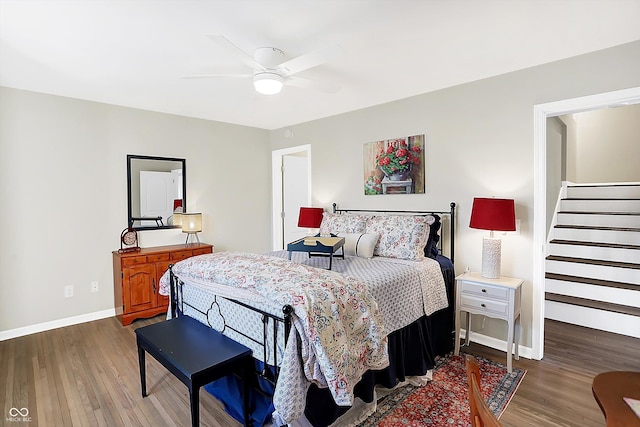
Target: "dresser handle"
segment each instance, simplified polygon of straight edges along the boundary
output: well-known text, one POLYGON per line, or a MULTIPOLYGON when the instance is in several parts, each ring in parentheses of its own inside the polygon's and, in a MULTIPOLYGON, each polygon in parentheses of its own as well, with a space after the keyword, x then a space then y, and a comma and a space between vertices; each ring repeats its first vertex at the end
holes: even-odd
POLYGON ((485 293, 487 292, 486 289, 482 289, 482 292, 485 293))
POLYGON ((486 308, 486 304, 482 303, 481 302, 481 307, 486 308))
POLYGON ((153 289, 153 293, 156 294, 156 289, 155 278, 152 278, 153 289))

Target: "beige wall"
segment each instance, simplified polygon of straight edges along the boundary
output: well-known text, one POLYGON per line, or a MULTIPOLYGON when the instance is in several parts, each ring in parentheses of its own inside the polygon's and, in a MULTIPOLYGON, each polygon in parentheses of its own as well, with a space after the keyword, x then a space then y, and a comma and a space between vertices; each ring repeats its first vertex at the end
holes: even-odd
POLYGON ((566 142, 562 141, 566 139, 566 126, 558 117, 552 117, 547 119, 546 155, 546 178, 547 182, 546 191, 546 232, 548 235, 550 229, 563 180, 564 180, 563 173, 566 155, 566 142))
MULTIPOLYGON (((496 196, 516 199, 516 216, 521 219, 521 234, 502 236, 502 275, 524 278, 523 299, 523 345, 531 346, 532 311, 533 217, 534 189, 533 106, 539 104, 626 88, 640 86, 640 42, 618 47, 406 99, 291 127, 293 138, 285 138, 285 128, 271 133, 272 150, 303 144, 312 144, 312 195, 315 205, 327 207, 334 201, 344 208, 417 209, 447 209, 450 201, 458 203, 457 229, 456 272, 461 273, 467 266, 478 272, 481 267, 481 239, 486 233, 468 228, 472 197, 496 196), (376 140, 419 133, 426 133, 426 193, 417 195, 364 196, 363 192, 362 171, 362 144, 376 140)), ((504 340, 506 336, 506 323, 489 319, 483 331, 479 322, 473 326, 474 330, 504 340)))
POLYGON ((603 109, 573 114, 572 117, 575 123, 573 130, 572 139, 575 143, 573 163, 575 164, 575 172, 571 181, 579 183, 628 182, 640 182, 640 169, 637 164, 640 157, 640 104, 629 106, 622 106, 615 108, 603 109))
MULTIPOLYGON (((270 228, 270 173, 268 132, 259 129, 145 111, 6 88, 0 88, 0 312, 0 332, 114 308, 111 251, 118 249, 120 232, 127 225, 126 154, 138 154, 186 158, 187 210, 203 212, 203 231, 200 240, 215 244, 217 250, 231 249, 263 252, 269 250, 270 228), (75 297, 66 299, 62 296, 64 285, 74 285, 75 297), (99 293, 90 293, 91 281, 99 281, 99 293)), ((140 232, 141 246, 151 246, 184 242, 184 235, 176 230, 140 232)))

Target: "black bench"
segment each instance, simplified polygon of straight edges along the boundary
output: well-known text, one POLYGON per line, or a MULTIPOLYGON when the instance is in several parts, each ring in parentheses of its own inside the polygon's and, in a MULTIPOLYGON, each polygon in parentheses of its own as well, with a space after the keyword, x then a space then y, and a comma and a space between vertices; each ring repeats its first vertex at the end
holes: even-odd
POLYGON ((242 345, 188 316, 180 316, 176 318, 136 329, 142 396, 146 398, 145 350, 189 388, 192 426, 199 426, 199 391, 202 386, 230 374, 237 373, 241 376, 243 386, 242 395, 245 426, 251 426, 249 406, 249 373, 253 368, 252 350, 242 345))

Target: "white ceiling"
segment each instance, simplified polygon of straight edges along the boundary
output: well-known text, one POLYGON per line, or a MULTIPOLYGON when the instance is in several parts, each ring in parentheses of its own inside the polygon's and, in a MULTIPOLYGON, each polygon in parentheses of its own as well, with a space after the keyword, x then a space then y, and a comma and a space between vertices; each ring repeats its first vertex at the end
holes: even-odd
POLYGON ((330 116, 605 48, 640 39, 640 0, 348 0, 336 1, 294 0, 286 1, 248 0, 83 0, 0 0, 0 85, 82 99, 270 129, 275 129, 319 118, 330 116), (263 96, 255 92, 250 79, 182 79, 182 75, 217 72, 252 72, 229 51, 207 38, 204 34, 221 34, 251 54, 256 47, 279 47, 290 58, 333 44, 341 45, 346 54, 332 62, 301 72, 299 76, 339 84, 342 90, 333 94, 286 86, 279 95, 263 96))

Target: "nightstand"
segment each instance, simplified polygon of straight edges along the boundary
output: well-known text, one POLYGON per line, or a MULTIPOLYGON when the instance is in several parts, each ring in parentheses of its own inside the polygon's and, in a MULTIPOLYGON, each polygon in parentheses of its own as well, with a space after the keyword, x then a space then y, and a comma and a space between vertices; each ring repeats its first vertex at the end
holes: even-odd
POLYGON ((469 344, 471 320, 471 314, 477 314, 493 318, 504 320, 508 322, 507 351, 507 364, 508 372, 512 373, 512 348, 515 343, 515 360, 519 358, 518 352, 520 329, 521 287, 523 280, 504 276, 497 279, 484 278, 480 273, 469 272, 456 277, 455 343, 455 355, 459 354, 460 345, 461 321, 462 311, 467 313, 465 345, 469 344))

